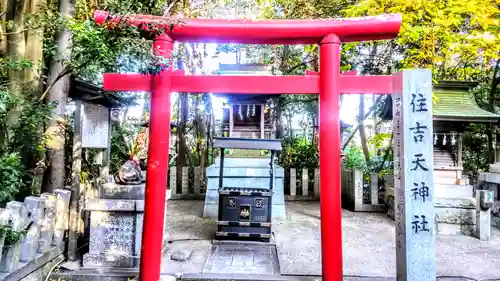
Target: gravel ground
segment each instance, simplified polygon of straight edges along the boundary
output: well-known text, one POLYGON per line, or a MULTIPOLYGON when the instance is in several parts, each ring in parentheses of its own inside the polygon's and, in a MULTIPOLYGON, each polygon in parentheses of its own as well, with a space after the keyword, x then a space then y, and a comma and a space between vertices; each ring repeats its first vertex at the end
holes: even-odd
MULTIPOLYGON (((394 223, 383 214, 365 213, 355 213, 343 210, 343 243, 344 273, 348 281, 385 281, 394 280, 396 274, 395 257, 394 223)), ((203 201, 191 201, 169 200, 167 211, 169 238, 172 242, 164 259, 163 273, 201 273, 209 253, 216 226, 213 220, 201 218, 203 210, 203 201), (174 261, 169 258, 172 253, 181 249, 189 249, 193 251, 190 260, 185 262, 174 261)), ((287 219, 276 223, 274 228, 281 272, 286 275, 321 275, 319 219, 319 202, 287 202, 287 219)), ((483 242, 471 237, 457 236, 437 236, 437 270, 440 281, 491 280, 500 280, 500 232, 494 228, 491 241, 483 242)))
MULTIPOLYGON (((344 275, 363 276, 395 277, 396 273, 394 223, 383 214, 369 213, 356 213, 343 210, 343 245, 344 275)), ((321 275, 319 219, 319 202, 287 202, 287 220, 280 223, 275 229, 279 259, 282 274, 321 275)), ((494 228, 491 241, 484 242, 472 237, 458 236, 437 236, 436 248, 438 276, 462 276, 473 279, 500 279, 500 232, 494 228)), ((450 277, 448 280, 460 279, 450 277)))

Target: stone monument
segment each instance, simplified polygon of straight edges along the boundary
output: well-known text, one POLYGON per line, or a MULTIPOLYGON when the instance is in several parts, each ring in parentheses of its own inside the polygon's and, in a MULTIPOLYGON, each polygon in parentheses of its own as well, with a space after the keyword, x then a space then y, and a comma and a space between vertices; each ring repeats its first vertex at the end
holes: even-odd
MULTIPOLYGON (((127 160, 116 174, 114 178, 116 182, 110 182, 100 185, 97 198, 87 198, 86 205, 86 210, 90 212, 90 227, 89 250, 83 257, 83 267, 103 267, 134 268, 139 266, 142 238, 142 230, 145 200, 145 176, 138 163, 133 160, 127 160)), ((109 110, 102 106, 85 104, 83 117, 82 147, 86 147, 106 149, 109 147, 109 110)), ((167 237, 164 225, 164 240, 167 237)), ((109 180, 106 174, 102 177, 109 180)))
MULTIPOLYGON (((107 183, 102 186, 99 198, 88 200, 86 209, 90 212, 90 231, 89 252, 83 256, 83 265, 86 267, 99 267, 103 266, 123 268, 133 268, 139 266, 142 236, 142 230, 144 210, 144 206, 145 184, 131 185, 127 185, 112 183, 107 183)), ((164 225, 164 238, 165 242, 167 238, 166 229, 166 225, 164 225)))
POLYGON ((396 226, 396 244, 397 280, 414 281, 429 281, 436 280, 436 229, 434 203, 433 150, 432 87, 432 74, 430 70, 405 70, 394 76, 393 85, 393 124, 394 146, 394 172, 396 208, 395 216, 396 226))

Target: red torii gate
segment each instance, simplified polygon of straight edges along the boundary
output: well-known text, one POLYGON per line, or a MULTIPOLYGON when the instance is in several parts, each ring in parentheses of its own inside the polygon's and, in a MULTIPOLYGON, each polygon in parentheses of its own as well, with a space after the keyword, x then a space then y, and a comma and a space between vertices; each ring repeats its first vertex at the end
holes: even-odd
POLYGON ((172 66, 155 75, 104 73, 104 91, 151 91, 151 110, 144 218, 140 270, 140 281, 159 281, 163 231, 170 131, 170 92, 199 93, 266 94, 319 94, 320 195, 322 262, 322 272, 323 280, 332 281, 343 281, 342 265, 342 241, 340 171, 340 123, 339 116, 340 94, 358 94, 362 93, 385 94, 392 94, 392 76, 357 76, 350 74, 340 74, 340 46, 342 42, 348 42, 391 39, 397 36, 401 23, 401 15, 393 15, 346 19, 316 20, 226 20, 198 19, 188 20, 171 28, 163 17, 139 15, 127 16, 112 16, 104 11, 95 11, 94 16, 95 22, 99 24, 125 22, 129 25, 155 24, 157 28, 165 28, 166 32, 155 37, 153 49, 155 55, 168 58, 172 56, 173 42, 204 42, 258 44, 320 44, 320 73, 307 72, 305 76, 214 76, 184 75, 182 71, 172 71, 172 66))

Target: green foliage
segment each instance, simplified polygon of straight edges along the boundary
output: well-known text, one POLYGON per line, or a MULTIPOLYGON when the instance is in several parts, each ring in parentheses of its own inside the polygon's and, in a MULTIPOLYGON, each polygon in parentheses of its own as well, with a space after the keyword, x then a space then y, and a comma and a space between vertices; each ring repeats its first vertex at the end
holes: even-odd
POLYGON ((493 0, 423 1, 413 1, 395 0, 389 1, 361 0, 355 5, 350 5, 342 11, 343 15, 348 17, 363 16, 373 16, 388 13, 398 13, 403 15, 402 27, 396 40, 384 44, 393 50, 386 55, 401 54, 403 59, 396 68, 431 68, 436 79, 474 80, 483 75, 485 70, 490 69, 492 59, 498 58, 500 49, 497 25, 499 15, 498 4, 493 0))
POLYGON ((286 169, 291 168, 315 168, 319 167, 319 156, 317 146, 318 145, 302 137, 287 137, 282 140, 282 146, 283 148, 278 160, 279 165, 286 169))
POLYGON ((15 195, 20 191, 24 184, 23 179, 25 175, 25 170, 20 157, 19 153, 2 153, 0 156, 0 186, 3 188, 0 188, 0 202, 6 202, 14 199, 14 195, 15 195))
POLYGON ((376 173, 382 176, 386 174, 391 174, 393 171, 393 159, 392 148, 389 140, 393 134, 384 133, 380 133, 369 139, 368 144, 376 146, 376 153, 370 152, 370 162, 366 163, 363 153, 360 147, 350 145, 344 150, 343 167, 347 170, 351 170, 358 169, 364 171, 365 176, 376 173))
POLYGON ((487 132, 487 126, 483 124, 472 124, 468 127, 468 131, 464 133, 462 138, 463 148, 463 165, 464 171, 468 172, 474 177, 478 175, 479 171, 487 171, 489 162, 488 147, 488 140, 486 132, 487 132))
POLYGON ((5 235, 4 246, 10 246, 14 245, 22 240, 27 233, 28 232, 24 230, 18 231, 13 230, 11 227, 4 227, 5 235))
POLYGON ((117 124, 116 123, 113 127, 111 142, 110 172, 115 173, 125 161, 130 160, 134 144, 135 139, 141 128, 139 120, 130 118, 128 121, 121 125, 117 124))
POLYGON ((366 164, 364 158, 363 153, 360 148, 352 145, 349 145, 344 151, 345 155, 343 159, 343 165, 344 169, 349 170, 356 170, 354 169, 364 170, 366 166, 366 164))
POLYGON ((30 195, 37 191, 32 190, 32 181, 36 172, 35 168, 45 152, 45 137, 41 133, 45 125, 49 119, 52 106, 36 102, 32 102, 25 97, 21 97, 5 90, 0 92, 0 187, 0 204, 10 200, 17 196, 21 197, 30 195), (16 122, 10 122, 12 114, 16 114, 16 122))
POLYGON ((73 68, 77 75, 86 78, 90 81, 99 83, 101 78, 100 74, 104 72, 117 71, 127 71, 146 72, 153 58, 151 49, 152 47, 151 42, 140 38, 140 33, 138 29, 134 27, 124 27, 121 29, 111 29, 105 26, 99 26, 90 20, 82 21, 73 20, 67 22, 67 25, 74 35, 73 39, 72 58, 68 63, 71 68, 73 68))

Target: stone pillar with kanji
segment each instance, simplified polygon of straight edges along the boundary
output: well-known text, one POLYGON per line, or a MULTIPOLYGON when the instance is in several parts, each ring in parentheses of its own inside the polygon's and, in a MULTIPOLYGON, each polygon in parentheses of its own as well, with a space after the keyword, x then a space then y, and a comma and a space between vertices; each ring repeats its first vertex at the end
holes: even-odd
POLYGON ((393 83, 394 90, 393 99, 394 168, 396 211, 395 215, 396 227, 396 245, 397 281, 427 281, 436 280, 436 255, 435 251, 436 229, 434 205, 433 150, 432 87, 432 75, 431 70, 405 70, 395 75, 393 83))

